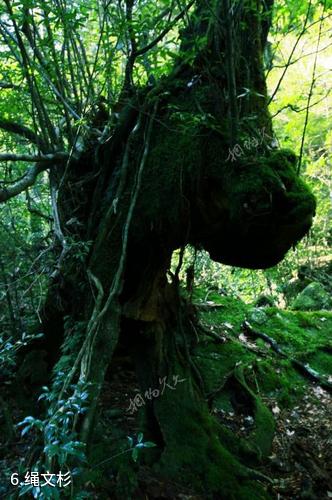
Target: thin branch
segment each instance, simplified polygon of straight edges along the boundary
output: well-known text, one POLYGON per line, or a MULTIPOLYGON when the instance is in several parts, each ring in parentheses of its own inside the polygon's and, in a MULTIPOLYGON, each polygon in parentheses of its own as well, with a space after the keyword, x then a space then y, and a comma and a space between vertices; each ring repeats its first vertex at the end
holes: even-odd
POLYGON ((144 54, 150 50, 156 45, 168 34, 178 21, 182 19, 188 11, 194 4, 196 0, 192 0, 174 19, 170 24, 170 25, 163 30, 155 39, 145 46, 140 49, 139 49, 133 54, 135 58, 136 58, 144 54))
MULTIPOLYGON (((299 30, 300 26, 301 25, 289 25, 286 30, 287 34, 288 35, 299 30)), ((280 38, 276 43, 275 49, 273 51, 272 56, 272 60, 274 60, 279 48, 279 46, 282 40, 280 38)), ((321 20, 319 19, 314 21, 305 28, 305 32, 307 32, 321 20)), ((278 66, 273 65, 266 73, 266 78, 267 78, 272 70, 273 69, 277 67, 278 68, 284 68, 285 66, 286 65, 278 66)), ((332 14, 327 14, 323 19, 323 21, 331 17, 332 14)), ((273 25, 277 26, 278 22, 274 22, 273 25)), ((293 64, 291 62, 289 65, 293 64)))
POLYGON ((128 32, 130 45, 130 53, 127 62, 125 70, 124 86, 124 91, 129 91, 132 86, 132 77, 133 69, 136 57, 137 49, 137 44, 135 34, 133 27, 133 19, 132 15, 134 0, 126 0, 126 19, 128 28, 128 32))
POLYGON ((28 169, 24 176, 19 180, 11 186, 6 188, 0 189, 0 203, 6 202, 7 200, 16 196, 27 189, 29 187, 33 185, 36 181, 37 177, 41 172, 47 168, 45 165, 37 164, 28 169))
POLYGON ((17 41, 13 35, 4 23, 0 21, 0 34, 1 34, 4 41, 4 43, 9 49, 14 58, 19 64, 22 68, 23 64, 23 61, 19 54, 15 49, 18 45, 17 41))
MULTIPOLYGON (((286 65, 273 65, 273 68, 277 69, 281 69, 286 67, 287 65, 290 66, 295 64, 306 57, 317 54, 315 50, 314 52, 312 52, 304 54, 290 62, 285 64, 286 65)), ((322 52, 324 51, 332 45, 332 43, 329 43, 318 51, 318 52, 322 52)))
MULTIPOLYGON (((52 55, 52 66, 54 66, 56 78, 55 79, 56 86, 61 94, 62 94, 64 99, 66 99, 66 93, 69 94, 68 90, 68 86, 63 74, 61 71, 60 66, 58 62, 58 58, 53 35, 47 12, 44 8, 43 8, 45 24, 48 36, 48 45, 50 46, 52 55)), ((66 125, 70 142, 72 142, 72 130, 71 126, 70 117, 66 106, 63 108, 66 121, 66 125)), ((42 39, 38 28, 34 20, 33 16, 31 16, 33 29, 35 34, 39 39, 42 47, 42 39)), ((37 45, 34 40, 34 37, 30 36, 29 42, 32 46, 36 46, 37 50, 37 45)), ((44 67, 46 68, 50 67, 49 61, 44 67)), ((28 28, 27 33, 28 34, 32 33, 28 28)), ((46 55, 44 51, 43 55, 46 60, 46 55)))
MULTIPOLYGON (((55 49, 53 45, 53 39, 51 39, 52 33, 48 23, 48 19, 45 15, 45 23, 49 38, 49 44, 52 50, 53 47, 53 59, 52 63, 55 69, 56 78, 50 74, 48 67, 49 67, 49 63, 46 59, 44 54, 40 51, 31 32, 30 27, 25 29, 24 33, 36 58, 40 65, 40 69, 33 60, 29 62, 38 70, 42 70, 40 72, 51 89, 59 100, 64 106, 65 113, 68 111, 75 119, 79 120, 81 118, 66 100, 64 84, 65 80, 62 76, 57 62, 57 58, 55 49)), ((67 115, 67 123, 70 128, 69 118, 67 115)), ((39 35, 37 27, 35 33, 39 35)))
POLYGON ((58 153, 44 154, 34 155, 24 154, 0 153, 0 162, 7 161, 14 161, 37 162, 49 162, 60 161, 68 159, 69 154, 65 152, 56 152, 58 153))
POLYGON ((32 103, 36 108, 38 115, 42 133, 44 137, 44 141, 48 144, 49 140, 46 130, 48 131, 51 142, 56 142, 56 135, 55 131, 45 107, 39 91, 37 83, 31 67, 31 61, 23 41, 11 4, 9 0, 4 0, 13 26, 16 38, 14 38, 14 42, 19 49, 22 60, 21 67, 28 84, 30 92, 32 103))
MULTIPOLYGON (((315 102, 307 106, 300 108, 297 106, 290 103, 289 103, 281 108, 274 114, 270 117, 273 119, 279 114, 286 109, 292 109, 290 110, 296 113, 300 113, 304 111, 308 111, 306 110, 314 107, 323 101, 328 97, 332 90, 332 89, 328 89, 328 90, 324 96, 319 99, 315 102)), ((314 80, 317 81, 317 78, 314 80)))
POLYGON ((234 35, 234 18, 231 11, 230 0, 224 0, 222 4, 225 18, 222 28, 224 32, 226 63, 227 83, 229 98, 230 137, 231 141, 231 145, 234 145, 236 141, 239 117, 237 102, 237 92, 235 70, 234 35))
POLYGON ((17 90, 21 88, 17 85, 7 82, 0 82, 0 89, 13 89, 17 90))
POLYGON ((32 202, 31 195, 30 197, 29 189, 27 189, 26 192, 27 207, 29 212, 32 214, 37 216, 47 221, 48 222, 52 222, 54 218, 49 215, 45 214, 41 211, 34 207, 33 208, 32 202))
POLYGON ((309 112, 311 100, 313 93, 314 86, 316 81, 316 72, 318 57, 319 47, 321 39, 323 23, 323 17, 325 10, 326 4, 326 0, 325 0, 323 6, 323 10, 319 27, 319 32, 317 40, 316 52, 314 62, 312 75, 312 79, 308 96, 305 120, 302 137, 299 157, 298 164, 297 173, 299 176, 303 155, 305 138, 309 117, 309 112))
POLYGON ((41 146, 41 139, 37 134, 27 127, 23 125, 4 119, 0 119, 0 128, 7 131, 21 136, 27 139, 32 143, 38 146, 41 146))
POLYGON ((132 85, 132 74, 135 62, 138 57, 144 55, 154 47, 167 35, 180 19, 184 17, 188 11, 194 4, 196 0, 191 0, 191 1, 156 38, 138 50, 134 32, 132 28, 132 14, 133 0, 127 0, 126 5, 126 19, 129 27, 128 29, 130 45, 130 51, 126 65, 124 82, 119 101, 123 99, 125 95, 129 92, 132 85))
POLYGON ((285 67, 283 72, 277 84, 273 93, 268 102, 268 106, 271 103, 279 89, 287 71, 287 70, 291 63, 293 56, 298 45, 302 37, 307 30, 308 28, 307 24, 309 17, 310 12, 311 10, 312 0, 310 0, 309 3, 303 28, 300 33, 292 49, 285 67))
POLYGON ((62 248, 60 256, 56 265, 56 267, 51 276, 52 279, 55 279, 59 274, 61 269, 61 265, 64 259, 68 252, 69 248, 67 241, 62 230, 60 217, 58 209, 58 191, 54 177, 51 172, 50 178, 51 196, 51 202, 52 210, 54 225, 54 231, 56 236, 60 243, 62 248))

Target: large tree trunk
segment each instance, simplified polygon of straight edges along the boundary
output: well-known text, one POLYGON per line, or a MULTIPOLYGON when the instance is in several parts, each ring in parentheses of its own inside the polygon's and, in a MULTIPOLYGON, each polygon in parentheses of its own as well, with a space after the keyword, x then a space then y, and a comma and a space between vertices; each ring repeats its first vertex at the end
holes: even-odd
MULTIPOLYGON (((244 466, 233 454, 242 447, 234 445, 235 441, 211 414, 207 404, 203 380, 192 357, 192 350, 197 343, 196 321, 191 308, 180 298, 177 282, 165 286, 161 303, 163 312, 159 319, 149 323, 135 322, 127 326, 126 336, 128 349, 134 361, 144 401, 138 396, 134 401, 138 408, 144 408, 145 416, 145 432, 161 449, 162 453, 155 470, 164 477, 188 484, 197 491, 205 493, 205 498, 266 498, 266 492, 251 480, 259 478, 258 474, 244 466)), ((245 452, 241 459, 245 460, 245 452)))
POLYGON ((123 109, 107 142, 99 146, 87 140, 88 147, 81 159, 58 171, 58 211, 63 232, 70 248, 62 252, 61 264, 44 310, 46 342, 52 349, 51 361, 62 343, 63 355, 56 366, 66 375, 59 392, 59 399, 69 395, 71 384, 80 381, 89 385, 89 409, 83 420, 77 422, 82 441, 91 442, 95 410, 106 372, 121 335, 135 364, 142 392, 160 386, 160 380, 185 380, 145 406, 147 428, 162 451, 158 467, 162 473, 191 483, 197 488, 220 494, 218 498, 263 498, 266 494, 257 486, 254 494, 246 480, 253 476, 220 441, 222 431, 209 412, 200 376, 191 357, 191 349, 197 342, 195 319, 188 304, 180 295, 177 277, 170 284, 166 277, 173 250, 189 243, 207 249, 215 260, 245 267, 262 268, 272 266, 308 231, 314 209, 313 198, 294 172, 294 158, 291 153, 273 150, 272 127, 268 113, 262 58, 268 20, 265 1, 247 0, 230 9, 229 1, 201 2, 192 19, 191 28, 182 33, 182 47, 178 62, 172 74, 155 87, 134 92, 123 100, 123 109), (233 161, 229 159, 230 149, 250 139, 255 142, 233 161), (89 242, 87 256, 80 257, 82 242, 89 242))

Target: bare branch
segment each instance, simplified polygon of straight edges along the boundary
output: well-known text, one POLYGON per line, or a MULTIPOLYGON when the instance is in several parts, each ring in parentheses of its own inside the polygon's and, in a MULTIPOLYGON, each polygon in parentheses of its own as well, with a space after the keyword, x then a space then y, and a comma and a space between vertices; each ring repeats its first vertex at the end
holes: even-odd
POLYGON ((17 85, 7 82, 0 82, 0 89, 13 89, 17 90, 21 88, 17 85))
MULTIPOLYGON (((295 59, 290 62, 289 62, 288 66, 294 65, 295 64, 306 57, 308 57, 312 55, 316 55, 316 51, 314 51, 302 55, 296 59, 295 59)), ((318 53, 325 51, 328 48, 332 45, 332 43, 329 43, 318 51, 318 53)), ((285 63, 284 65, 273 65, 274 68, 278 69, 282 69, 286 67, 285 63)))
POLYGON ((44 214, 43 212, 34 207, 33 208, 32 202, 31 195, 30 197, 29 189, 27 189, 26 192, 27 207, 29 212, 34 215, 38 216, 38 217, 42 218, 48 222, 52 222, 54 218, 49 215, 44 214))
POLYGON ((318 59, 319 47, 321 39, 322 34, 323 22, 323 16, 325 11, 326 5, 326 1, 324 1, 323 8, 320 25, 319 26, 319 32, 317 40, 316 52, 312 74, 312 79, 308 96, 307 101, 307 105, 304 125, 302 137, 299 157, 297 171, 297 173, 299 176, 303 157, 304 147, 306 132, 308 124, 309 116, 309 111, 312 97, 316 80, 316 72, 318 59))
POLYGON ((46 154, 35 155, 23 154, 0 153, 0 162, 5 161, 14 161, 37 162, 47 162, 60 161, 68 159, 69 154, 65 152, 56 152, 58 153, 46 154))
MULTIPOLYGON (((310 109, 319 104, 323 101, 328 97, 332 90, 332 89, 328 89, 324 96, 308 106, 307 105, 304 107, 300 108, 296 105, 289 103, 281 108, 274 114, 270 117, 273 119, 279 114, 286 109, 291 109, 291 111, 298 113, 300 113, 304 111, 307 111, 307 109, 310 109)), ((317 81, 317 77, 315 80, 317 81)))
POLYGON ((126 18, 128 26, 129 44, 129 56, 126 64, 124 82, 120 96, 119 101, 122 101, 123 99, 130 91, 132 84, 132 74, 135 62, 138 57, 145 54, 155 46, 167 35, 180 19, 184 17, 188 11, 194 4, 196 0, 192 0, 170 23, 155 39, 140 49, 137 46, 135 35, 132 25, 132 16, 133 0, 126 0, 126 18))
POLYGON ((11 4, 9 0, 4 0, 9 15, 14 29, 16 40, 14 40, 20 52, 22 61, 21 65, 23 72, 28 84, 33 105, 36 107, 41 127, 41 132, 44 137, 44 141, 48 144, 50 138, 51 143, 56 143, 56 133, 41 96, 31 65, 32 61, 29 56, 21 35, 11 4), (47 136, 47 130, 49 134, 49 139, 47 136))
POLYGON ((15 183, 9 187, 1 189, 0 192, 0 203, 4 202, 11 198, 16 196, 34 184, 36 180, 39 173, 46 169, 45 165, 41 166, 42 165, 34 165, 28 169, 25 175, 19 180, 15 183))
POLYGON ((0 20, 0 34, 1 34, 6 46, 8 47, 11 53, 14 58, 19 64, 22 68, 23 62, 23 61, 19 54, 16 50, 18 43, 16 39, 4 23, 0 20))
POLYGON ((24 125, 18 124, 9 120, 4 119, 0 119, 0 128, 9 132, 22 136, 27 139, 32 143, 38 145, 40 147, 42 142, 38 135, 30 129, 24 125))
POLYGON ((308 29, 308 25, 307 24, 309 19, 310 11, 311 13, 312 0, 309 0, 308 8, 307 11, 306 16, 303 27, 293 47, 289 56, 283 72, 270 98, 268 102, 268 105, 272 102, 279 89, 287 71, 292 61, 293 56, 298 45, 302 37, 308 29))
POLYGON ((132 55, 136 58, 144 54, 150 50, 162 40, 175 25, 179 20, 183 18, 190 8, 194 5, 195 1, 196 0, 192 0, 174 19, 170 24, 170 25, 163 30, 155 39, 145 46, 140 49, 139 49, 132 55))
MULTIPOLYGON (((25 191, 35 183, 39 174, 49 168, 49 163, 51 160, 54 162, 68 158, 68 154, 64 153, 57 153, 52 155, 45 155, 41 157, 42 161, 39 160, 39 162, 27 169, 24 175, 19 179, 9 186, 5 188, 0 189, 0 203, 5 202, 10 199, 25 191)), ((26 161, 33 161, 31 155, 29 160, 25 158, 25 162, 26 161)), ((25 156, 29 155, 22 155, 20 158, 21 159, 25 156)), ((14 156, 20 156, 18 155, 11 155, 14 156)), ((0 155, 0 157, 5 155, 0 155)))
POLYGON ((124 89, 125 91, 129 91, 132 85, 132 74, 135 60, 137 51, 137 44, 132 22, 133 22, 132 12, 134 3, 134 0, 126 0, 126 17, 128 28, 129 41, 130 49, 130 55, 128 58, 125 70, 124 89))

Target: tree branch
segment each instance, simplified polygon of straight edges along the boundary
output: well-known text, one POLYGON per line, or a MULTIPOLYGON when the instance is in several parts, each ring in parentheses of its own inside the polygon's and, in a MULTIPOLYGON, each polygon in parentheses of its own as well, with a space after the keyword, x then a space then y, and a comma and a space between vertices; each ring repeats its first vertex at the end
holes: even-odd
POLYGON ((174 19, 170 24, 170 25, 163 30, 155 39, 145 46, 135 52, 134 52, 133 56, 136 58, 144 54, 150 50, 162 40, 175 25, 179 20, 183 18, 190 8, 194 5, 195 1, 196 0, 192 0, 174 19))
POLYGON ((20 51, 22 61, 21 66, 24 75, 29 87, 32 103, 36 108, 41 128, 41 132, 44 137, 44 141, 49 144, 56 143, 56 133, 45 106, 39 90, 32 66, 32 59, 31 59, 23 41, 10 0, 4 0, 7 10, 9 16, 15 32, 14 42, 20 51))
POLYGON ((7 82, 0 82, 0 89, 14 89, 18 90, 20 87, 17 85, 7 82))
POLYGON ((36 164, 28 169, 22 177, 13 182, 10 186, 0 189, 0 203, 6 202, 7 200, 16 196, 34 184, 39 174, 49 168, 49 163, 52 162, 67 160, 69 156, 68 153, 62 152, 57 152, 59 153, 40 155, 27 155, 9 154, 5 153, 0 155, 0 161, 19 161, 36 162, 36 164))
POLYGON ((316 73, 318 57, 319 47, 321 39, 322 34, 323 22, 323 17, 325 12, 326 4, 326 0, 325 0, 323 5, 323 9, 321 17, 321 21, 319 27, 319 32, 317 40, 316 52, 314 62, 312 73, 312 79, 308 96, 307 101, 307 105, 304 125, 302 137, 299 157, 297 171, 297 173, 299 176, 301 167, 304 150, 304 146, 306 133, 309 117, 309 111, 312 97, 316 80, 316 73))
POLYGON ((5 161, 14 161, 37 162, 50 162, 69 159, 69 154, 65 152, 56 152, 58 153, 36 155, 22 154, 4 153, 0 153, 0 162, 5 161))
POLYGON ((312 2, 312 0, 309 0, 309 2, 303 27, 291 51, 286 64, 283 72, 268 102, 268 105, 272 102, 279 89, 287 71, 292 61, 293 56, 298 45, 302 37, 308 29, 307 23, 308 23, 309 18, 311 10, 312 2))
POLYGON ((46 169, 45 165, 34 165, 28 169, 25 175, 11 186, 7 188, 0 189, 0 203, 4 202, 11 198, 16 196, 34 184, 36 180, 39 173, 46 169))
POLYGON ((48 222, 52 222, 53 221, 53 217, 49 215, 44 214, 43 212, 32 206, 32 200, 28 189, 27 188, 26 193, 27 207, 29 212, 41 218, 42 218, 48 222))
MULTIPOLYGON (((291 111, 298 113, 300 113, 307 110, 312 108, 323 101, 328 97, 332 90, 332 89, 328 89, 328 90, 325 95, 313 103, 308 106, 307 106, 300 108, 296 105, 289 103, 278 110, 275 114, 271 116, 272 120, 274 118, 280 113, 286 109, 291 109, 291 111)), ((314 80, 317 81, 317 78, 314 80)))
POLYGON ((42 141, 41 140, 37 134, 27 127, 23 125, 4 119, 0 119, 0 128, 7 131, 15 134, 20 135, 27 139, 32 143, 37 145, 40 146, 42 141))

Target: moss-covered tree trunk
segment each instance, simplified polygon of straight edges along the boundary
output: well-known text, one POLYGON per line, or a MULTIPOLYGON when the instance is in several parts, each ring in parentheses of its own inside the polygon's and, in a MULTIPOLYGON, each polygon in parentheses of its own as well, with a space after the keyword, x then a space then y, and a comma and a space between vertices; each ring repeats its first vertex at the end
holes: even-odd
POLYGON ((44 311, 46 340, 52 347, 53 361, 62 341, 63 354, 55 366, 65 374, 59 398, 66 396, 71 384, 76 382, 89 383, 89 411, 78 423, 82 441, 91 442, 95 410, 106 371, 112 361, 112 355, 121 336, 135 363, 142 393, 165 386, 163 393, 146 403, 146 427, 160 447, 161 455, 157 467, 161 473, 190 483, 220 498, 263 498, 265 493, 258 488, 254 491, 246 480, 252 476, 220 441, 221 429, 209 413, 201 377, 192 361, 191 350, 198 340, 194 317, 189 306, 180 296, 177 277, 167 280, 172 251, 189 243, 207 249, 214 260, 244 267, 262 268, 274 265, 309 229, 314 209, 313 198, 294 172, 294 154, 274 149, 271 122, 268 113, 262 55, 270 14, 264 1, 250 0, 234 3, 212 0, 198 3, 188 28, 182 34, 182 47, 173 72, 152 88, 131 90, 123 98, 121 115, 113 119, 109 140, 101 146, 88 138, 83 156, 58 170, 57 203, 59 218, 67 245, 62 250, 59 273, 55 276, 44 311))

